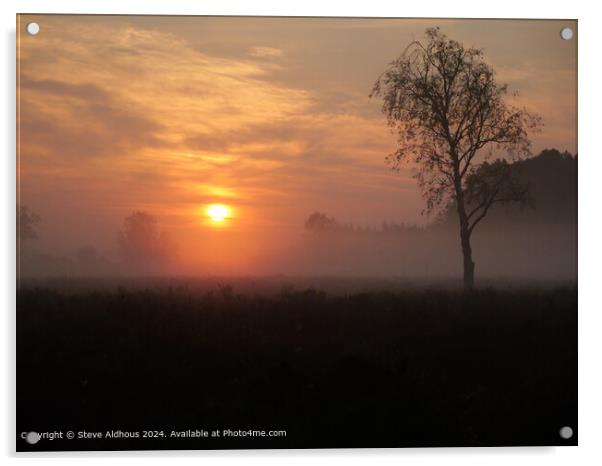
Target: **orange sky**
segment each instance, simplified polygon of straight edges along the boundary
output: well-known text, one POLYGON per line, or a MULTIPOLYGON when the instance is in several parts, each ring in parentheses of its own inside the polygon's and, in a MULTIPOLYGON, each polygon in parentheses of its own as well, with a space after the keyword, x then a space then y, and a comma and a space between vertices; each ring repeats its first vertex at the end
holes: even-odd
POLYGON ((258 258, 279 255, 295 246, 286 239, 302 233, 304 219, 315 210, 326 212, 343 222, 377 226, 384 222, 424 223, 423 204, 410 172, 393 173, 383 162, 396 141, 387 128, 378 103, 367 97, 376 78, 413 38, 421 38, 425 28, 439 25, 448 36, 486 50, 486 58, 498 72, 498 80, 521 92, 514 102, 544 116, 545 126, 533 141, 534 152, 550 146, 576 153, 576 40, 562 42, 558 33, 563 26, 578 27, 574 21, 551 21, 241 18, 24 15, 19 18, 19 199, 42 216, 39 245, 58 254, 70 254, 79 246, 94 245, 106 256, 114 256, 115 233, 132 210, 148 210, 180 244, 185 270, 194 270, 198 263, 222 272, 251 270, 258 258), (233 217, 217 229, 204 217, 206 204, 217 202, 231 206, 233 217), (24 25, 35 20, 42 27, 38 36, 24 34, 24 25))

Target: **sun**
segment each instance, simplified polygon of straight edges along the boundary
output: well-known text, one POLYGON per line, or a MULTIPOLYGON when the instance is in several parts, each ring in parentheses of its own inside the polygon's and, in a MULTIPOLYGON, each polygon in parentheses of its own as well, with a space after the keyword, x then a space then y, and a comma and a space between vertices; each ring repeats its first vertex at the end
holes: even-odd
POLYGON ((222 222, 229 217, 230 211, 228 207, 224 205, 220 204, 210 204, 207 209, 207 214, 212 221, 217 222, 222 222))

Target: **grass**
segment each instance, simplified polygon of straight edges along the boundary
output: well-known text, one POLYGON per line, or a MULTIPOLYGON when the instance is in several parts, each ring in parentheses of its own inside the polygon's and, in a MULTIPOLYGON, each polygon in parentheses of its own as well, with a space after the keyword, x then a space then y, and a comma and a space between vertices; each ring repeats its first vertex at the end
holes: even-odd
POLYGON ((452 291, 372 292, 339 297, 315 290, 297 291, 290 287, 271 297, 237 293, 229 286, 197 294, 182 288, 72 292, 38 288, 20 289, 17 298, 17 431, 86 430, 90 431, 123 430, 250 429, 287 430, 286 438, 253 438, 53 440, 33 446, 18 441, 18 449, 284 448, 527 445, 576 444, 576 437, 562 441, 557 432, 563 425, 577 426, 577 293, 574 287, 542 290, 481 290, 468 294, 452 291))

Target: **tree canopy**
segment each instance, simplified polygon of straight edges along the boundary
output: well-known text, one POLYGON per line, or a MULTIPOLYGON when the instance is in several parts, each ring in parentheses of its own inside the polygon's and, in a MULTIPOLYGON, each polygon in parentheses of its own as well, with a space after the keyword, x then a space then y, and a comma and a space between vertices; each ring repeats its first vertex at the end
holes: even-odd
POLYGON ((456 183, 475 176, 475 158, 479 155, 491 155, 495 149, 501 154, 517 157, 530 155, 530 132, 537 130, 542 121, 539 116, 505 102, 509 87, 496 83, 494 69, 484 61, 482 49, 464 47, 461 43, 446 37, 437 27, 426 30, 427 42, 414 41, 405 50, 386 70, 375 83, 371 95, 383 98, 382 108, 389 125, 398 135, 398 146, 396 151, 387 157, 387 161, 396 169, 404 162, 414 163, 418 181, 426 200, 428 212, 447 204, 456 195, 456 183))

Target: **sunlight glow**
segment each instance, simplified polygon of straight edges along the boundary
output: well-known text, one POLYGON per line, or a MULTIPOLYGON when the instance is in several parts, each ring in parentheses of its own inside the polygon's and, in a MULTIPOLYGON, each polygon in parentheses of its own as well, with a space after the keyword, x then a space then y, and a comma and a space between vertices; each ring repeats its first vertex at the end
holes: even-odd
POLYGON ((207 211, 208 216, 215 222, 221 222, 225 220, 225 219, 229 217, 229 210, 227 206, 220 204, 212 204, 208 206, 207 211))

